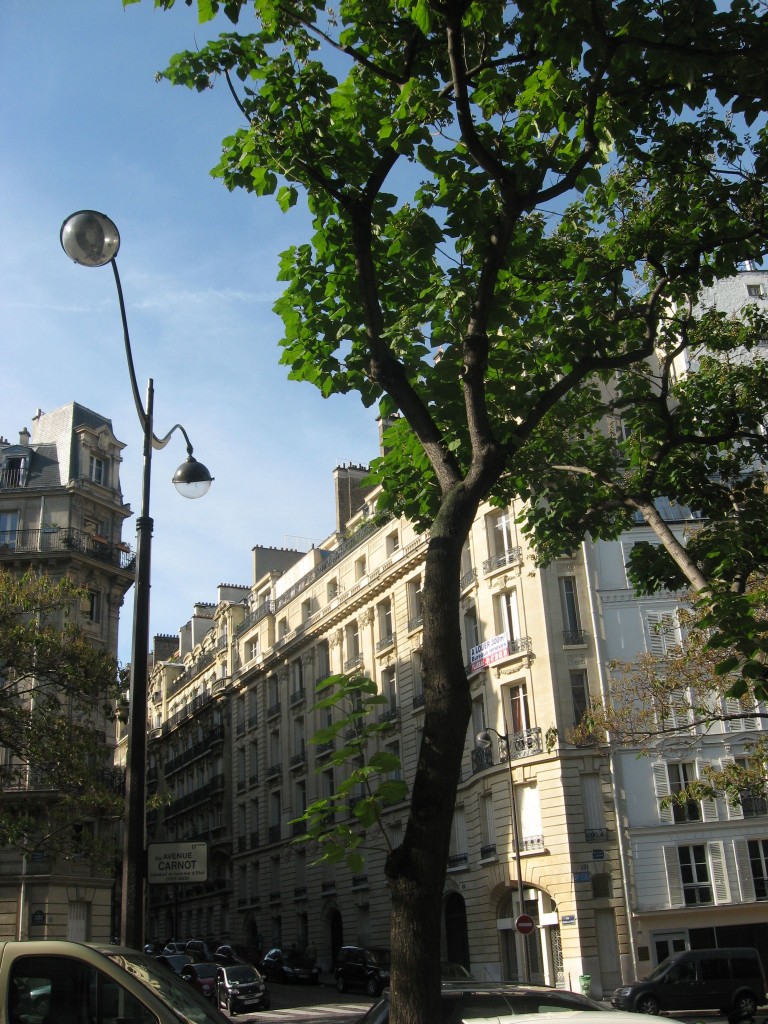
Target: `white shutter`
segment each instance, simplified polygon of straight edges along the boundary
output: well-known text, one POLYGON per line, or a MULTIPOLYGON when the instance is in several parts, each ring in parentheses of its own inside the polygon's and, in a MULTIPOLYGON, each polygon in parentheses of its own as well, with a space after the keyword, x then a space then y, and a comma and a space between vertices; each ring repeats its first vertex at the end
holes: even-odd
MULTIPOLYGON (((712 798, 706 798, 701 800, 703 818, 704 822, 717 821, 719 817, 718 812, 717 801, 712 798)), ((702 778, 702 765, 707 762, 696 760, 696 772, 698 780, 702 778)))
POLYGON ((717 904, 727 903, 731 901, 729 884, 726 871, 723 843, 719 841, 707 843, 715 898, 717 904))
POLYGON ((669 781, 668 770, 665 762, 653 763, 653 771, 655 791, 658 799, 658 811, 660 823, 671 824, 674 822, 674 815, 672 805, 662 806, 661 798, 669 796, 671 792, 669 781))
POLYGON ((669 902, 670 908, 683 908, 685 904, 677 847, 672 845, 664 845, 663 850, 667 879, 669 902))
MULTIPOLYGON (((727 811, 728 818, 732 820, 739 820, 744 818, 744 811, 740 802, 734 806, 729 802, 726 796, 723 797, 727 811)), ((725 756, 721 758, 721 767, 724 769, 731 765, 735 764, 735 759, 732 757, 725 756)))
POLYGON ((733 845, 740 893, 742 902, 756 902, 756 895, 748 849, 747 839, 733 839, 733 845))
MULTIPOLYGON (((743 710, 740 701, 734 698, 725 697, 723 701, 724 713, 727 715, 737 715, 743 710)), ((740 731, 745 727, 742 718, 734 718, 727 720, 723 723, 726 731, 733 732, 740 731)))

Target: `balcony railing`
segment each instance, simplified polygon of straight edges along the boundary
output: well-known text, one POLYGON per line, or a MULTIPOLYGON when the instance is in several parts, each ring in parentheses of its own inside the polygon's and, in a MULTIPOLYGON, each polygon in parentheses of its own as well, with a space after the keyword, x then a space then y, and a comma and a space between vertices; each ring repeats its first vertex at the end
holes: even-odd
POLYGON ((484 575, 487 575, 502 567, 519 563, 522 557, 522 547, 516 546, 484 561, 483 566, 484 575))
POLYGON ((586 644, 587 640, 587 634, 585 630, 578 628, 580 629, 568 629, 563 631, 563 646, 582 646, 586 644))
POLYGON ((511 754, 512 760, 543 752, 542 733, 541 728, 532 728, 514 733, 509 737, 511 744, 503 737, 498 737, 498 762, 494 761, 493 751, 491 747, 476 747, 471 751, 472 770, 474 774, 491 767, 496 763, 501 763, 509 760, 511 754))
POLYGON ((98 540, 92 535, 78 529, 49 527, 50 528, 0 531, 0 559, 6 555, 12 555, 44 553, 77 553, 126 571, 134 571, 136 557, 127 544, 112 544, 104 540, 98 540))

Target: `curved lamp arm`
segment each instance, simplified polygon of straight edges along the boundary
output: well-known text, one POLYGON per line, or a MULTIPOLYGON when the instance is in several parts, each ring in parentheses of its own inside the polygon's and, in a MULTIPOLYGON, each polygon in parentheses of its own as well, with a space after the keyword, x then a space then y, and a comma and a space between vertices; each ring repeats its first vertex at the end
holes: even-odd
POLYGON ((163 438, 158 438, 154 433, 152 421, 142 401, 138 386, 133 359, 122 287, 115 257, 119 251, 120 241, 119 231, 113 221, 105 215, 91 210, 82 210, 71 215, 63 223, 60 234, 61 244, 67 255, 76 263, 90 267, 100 267, 108 263, 112 266, 117 292, 122 325, 125 351, 134 403, 144 435, 150 439, 152 448, 159 450, 165 447, 176 430, 180 430, 185 439, 188 457, 186 462, 179 467, 173 477, 174 484, 185 497, 196 498, 206 493, 213 479, 207 469, 193 457, 193 448, 186 430, 181 424, 175 424, 163 438))

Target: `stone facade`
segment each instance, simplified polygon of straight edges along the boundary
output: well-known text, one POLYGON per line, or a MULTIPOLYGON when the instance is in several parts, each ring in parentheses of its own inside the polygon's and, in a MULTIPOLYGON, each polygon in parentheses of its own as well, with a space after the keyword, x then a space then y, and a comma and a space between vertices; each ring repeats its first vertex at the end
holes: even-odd
MULTIPOLYGON (((119 473, 123 444, 114 437, 110 420, 77 404, 72 403, 50 413, 36 413, 31 434, 25 427, 19 434, 18 444, 0 438, 0 567, 21 573, 31 569, 58 578, 69 576, 87 592, 78 622, 94 645, 116 656, 120 607, 134 577, 134 556, 122 539, 122 524, 131 513, 122 496, 119 473)), ((0 936, 6 938, 72 938, 107 940, 116 930, 115 878, 117 865, 57 860, 42 849, 24 857, 9 850, 0 851, 0 936)), ((0 749, 2 800, 20 800, 40 794, 31 775, 20 783, 8 752, 0 749)), ((105 742, 114 748, 116 739, 113 725, 104 720, 105 742)))

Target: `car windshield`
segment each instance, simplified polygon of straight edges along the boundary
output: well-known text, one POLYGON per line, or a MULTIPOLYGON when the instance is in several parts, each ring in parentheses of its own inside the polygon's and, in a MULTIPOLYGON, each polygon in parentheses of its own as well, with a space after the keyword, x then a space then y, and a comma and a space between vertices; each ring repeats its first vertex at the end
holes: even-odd
POLYGON ((658 964, 648 976, 646 980, 654 980, 667 970, 674 956, 669 956, 658 964))
POLYGON ((259 976, 253 968, 246 965, 231 967, 226 969, 226 976, 229 983, 237 984, 258 981, 259 976))
POLYGON ((387 949, 375 948, 371 948, 366 951, 366 962, 383 967, 390 967, 390 951, 387 949))
POLYGON ((154 957, 125 949, 118 950, 113 947, 100 949, 119 966, 130 973, 145 985, 153 990, 156 996, 181 1015, 181 1019, 192 1024, 221 1024, 221 1016, 211 1003, 205 1000, 187 983, 158 963, 154 957))
POLYGON ((294 967, 311 967, 312 963, 305 955, 297 952, 287 952, 284 958, 287 965, 294 967))

